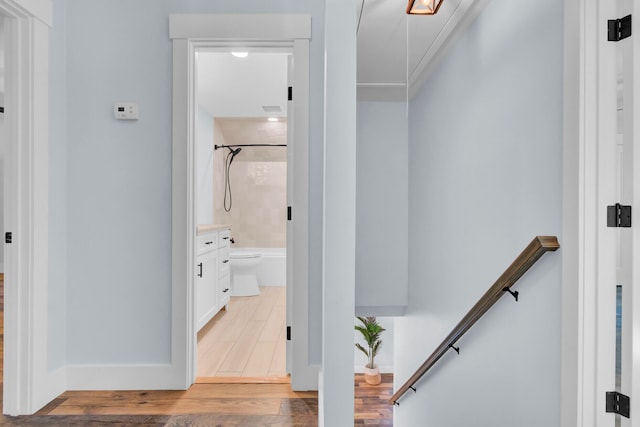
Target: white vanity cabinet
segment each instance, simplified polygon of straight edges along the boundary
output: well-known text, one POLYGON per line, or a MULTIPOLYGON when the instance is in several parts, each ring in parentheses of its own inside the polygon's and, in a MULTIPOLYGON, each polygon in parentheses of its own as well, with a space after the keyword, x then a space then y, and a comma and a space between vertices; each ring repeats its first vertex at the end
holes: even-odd
POLYGON ((195 281, 196 315, 197 329, 199 330, 211 320, 217 312, 228 304, 230 292, 229 281, 229 249, 230 229, 211 226, 201 226, 198 230, 196 241, 196 274, 195 281))

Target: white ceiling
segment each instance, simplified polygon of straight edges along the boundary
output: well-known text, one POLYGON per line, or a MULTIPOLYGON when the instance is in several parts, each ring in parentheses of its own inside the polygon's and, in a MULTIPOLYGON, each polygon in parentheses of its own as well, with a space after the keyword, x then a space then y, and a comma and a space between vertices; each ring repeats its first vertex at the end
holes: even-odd
MULTIPOLYGON (((362 100, 386 100, 403 101, 407 99, 406 83, 408 78, 410 90, 415 90, 454 34, 465 26, 488 0, 445 0, 435 16, 406 15, 407 0, 355 0, 356 15, 359 19, 357 38, 357 68, 358 98, 362 100)), ((198 102, 214 117, 247 117, 286 116, 287 52, 250 52, 247 58, 234 58, 230 53, 219 51, 198 51, 198 102), (281 107, 281 113, 266 113, 261 109, 264 105, 281 107)))
POLYGON ((444 0, 437 14, 432 16, 406 14, 407 0, 355 0, 359 21, 357 41, 358 56, 357 61, 358 69, 357 78, 359 99, 406 100, 407 96, 406 86, 407 78, 411 87, 419 85, 421 79, 452 34, 467 23, 464 18, 473 18, 469 15, 489 0, 444 0))
POLYGON ((287 89, 287 52, 250 52, 246 58, 238 58, 227 52, 199 51, 197 55, 197 71, 198 103, 203 107, 214 117, 265 117, 269 116, 286 117, 287 89), (278 106, 281 111, 277 113, 265 113, 262 106, 278 106))

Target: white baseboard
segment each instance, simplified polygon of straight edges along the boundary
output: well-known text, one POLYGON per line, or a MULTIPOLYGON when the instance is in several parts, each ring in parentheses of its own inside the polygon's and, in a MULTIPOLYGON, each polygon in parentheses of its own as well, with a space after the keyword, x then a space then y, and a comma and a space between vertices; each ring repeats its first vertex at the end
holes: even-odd
MULTIPOLYGON (((383 365, 379 366, 380 373, 393 373, 393 366, 389 365, 383 365)), ((354 372, 357 373, 363 373, 364 371, 364 367, 362 366, 355 366, 354 368, 354 372)))
POLYGON ((67 367, 67 390, 182 390, 186 389, 184 382, 184 376, 176 375, 175 367, 169 364, 152 364, 148 365, 75 365, 67 367))
POLYGON ((49 373, 46 380, 46 384, 43 384, 42 387, 36 387, 33 394, 33 405, 29 409, 29 414, 23 414, 26 415, 30 415, 35 413, 41 409, 61 394, 66 391, 66 367, 62 367, 49 373))

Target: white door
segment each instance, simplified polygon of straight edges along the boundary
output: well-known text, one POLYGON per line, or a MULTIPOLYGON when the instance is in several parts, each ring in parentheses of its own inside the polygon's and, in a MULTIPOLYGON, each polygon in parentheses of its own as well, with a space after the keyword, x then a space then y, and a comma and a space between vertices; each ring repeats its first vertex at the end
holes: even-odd
MULTIPOLYGON (((640 57, 637 36, 632 36, 616 42, 611 42, 616 48, 616 86, 617 122, 616 203, 633 207, 631 228, 610 229, 617 235, 616 279, 615 287, 616 297, 615 391, 631 398, 630 418, 619 414, 609 414, 614 420, 614 425, 625 427, 640 426, 640 219, 637 214, 640 207, 640 117, 640 57)), ((640 11, 640 0, 617 0, 617 18, 622 18, 640 11)))
MULTIPOLYGON (((286 326, 287 330, 286 353, 286 372, 291 375, 292 369, 292 345, 290 333, 291 329, 292 321, 293 281, 293 268, 295 255, 292 250, 293 246, 293 228, 291 222, 288 217, 286 231, 286 301, 286 326)), ((293 116, 292 99, 288 96, 287 107, 287 206, 288 216, 292 201, 294 178, 293 166, 294 160, 293 127, 294 121, 293 116)), ((293 56, 289 54, 287 68, 287 83, 288 87, 293 87, 293 56)))

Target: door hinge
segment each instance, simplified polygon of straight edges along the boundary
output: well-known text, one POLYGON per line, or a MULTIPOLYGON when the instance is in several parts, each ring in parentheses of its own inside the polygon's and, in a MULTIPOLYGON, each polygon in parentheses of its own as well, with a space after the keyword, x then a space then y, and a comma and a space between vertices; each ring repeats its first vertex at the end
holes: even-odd
POLYGON ((5 235, 5 243, 9 244, 12 243, 12 232, 6 232, 5 235))
POLYGON ((616 392, 606 392, 606 412, 618 414, 627 418, 630 418, 630 398, 623 394, 616 392))
POLYGON ((632 15, 628 15, 622 18, 613 20, 608 20, 608 41, 619 41, 628 37, 632 35, 632 15))
POLYGON ((288 89, 288 101, 292 101, 293 95, 292 97, 293 90, 292 86, 289 86, 288 89))
POLYGON ((292 210, 291 206, 288 206, 287 209, 287 220, 290 221, 291 221, 292 217, 292 210))
POLYGON ((632 206, 625 206, 617 203, 612 206, 607 206, 607 227, 631 227, 631 220, 632 206))
POLYGON ((287 341, 291 341, 291 326, 287 326, 286 337, 287 341))

